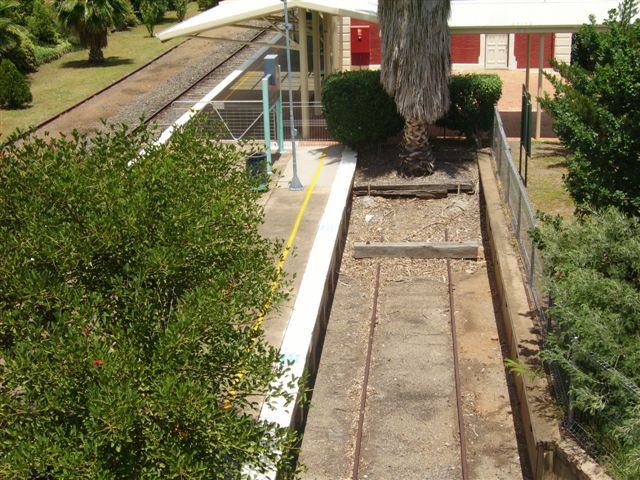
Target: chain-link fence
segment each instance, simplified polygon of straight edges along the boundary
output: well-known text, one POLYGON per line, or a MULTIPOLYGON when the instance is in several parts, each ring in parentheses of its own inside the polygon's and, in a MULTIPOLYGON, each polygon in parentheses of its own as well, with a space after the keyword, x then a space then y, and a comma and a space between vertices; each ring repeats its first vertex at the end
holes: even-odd
MULTIPOLYGON (((495 108, 491 147, 495 166, 495 172, 501 187, 501 197, 509 213, 524 267, 527 273, 529 292, 538 313, 540 331, 545 339, 554 321, 546 314, 551 301, 542 288, 543 274, 543 265, 541 256, 529 231, 536 226, 536 217, 525 186, 515 164, 498 109, 495 108)), ((573 408, 574 399, 570 389, 570 376, 556 363, 546 363, 550 374, 556 399, 565 411, 564 426, 588 452, 601 461, 621 472, 626 468, 616 451, 615 440, 609 444, 607 435, 602 434, 602 424, 615 431, 622 429, 625 418, 620 417, 620 410, 610 412, 603 410, 594 415, 588 415, 573 408)), ((584 350, 576 338, 573 350, 567 353, 567 360, 578 375, 587 375, 591 372, 597 372, 598 381, 606 384, 604 389, 611 397, 622 398, 625 405, 640 405, 640 387, 593 352, 584 350)), ((611 431, 611 438, 615 437, 611 431)))

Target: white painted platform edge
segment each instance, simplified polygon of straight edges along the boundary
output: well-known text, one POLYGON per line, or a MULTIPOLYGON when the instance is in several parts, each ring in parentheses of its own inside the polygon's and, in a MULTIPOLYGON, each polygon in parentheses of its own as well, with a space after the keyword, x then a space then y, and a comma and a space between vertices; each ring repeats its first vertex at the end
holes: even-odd
MULTIPOLYGON (((315 239, 310 252, 308 261, 285 333, 280 351, 281 358, 292 363, 289 374, 277 380, 274 385, 288 392, 293 399, 297 399, 299 391, 297 379, 301 377, 305 371, 307 358, 316 324, 322 305, 322 299, 327 278, 330 272, 331 262, 336 245, 339 240, 340 227, 347 204, 356 165, 356 153, 345 147, 318 229, 315 239)), ((273 401, 271 406, 263 405, 259 420, 274 423, 283 428, 290 427, 295 407, 295 400, 289 403, 281 396, 273 401)), ((245 473, 249 478, 259 480, 275 480, 278 473, 275 469, 267 473, 258 473, 246 468, 245 473)))
MULTIPOLYGON (((185 113, 169 127, 163 131, 160 137, 154 144, 161 145, 168 141, 176 128, 183 126, 195 116, 199 112, 205 108, 208 104, 237 78, 253 63, 266 53, 271 47, 263 47, 240 66, 230 74, 199 100, 185 113)), ((282 38, 282 34, 278 34, 271 40, 267 43, 273 44, 277 43, 282 38)))

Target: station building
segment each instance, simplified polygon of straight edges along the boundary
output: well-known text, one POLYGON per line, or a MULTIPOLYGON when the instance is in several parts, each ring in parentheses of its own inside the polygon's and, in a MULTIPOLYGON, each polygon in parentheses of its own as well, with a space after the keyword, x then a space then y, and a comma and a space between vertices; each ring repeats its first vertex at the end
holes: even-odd
MULTIPOLYGON (((454 69, 525 69, 528 40, 530 50, 538 54, 540 38, 535 34, 528 39, 526 33, 489 33, 487 34, 452 34, 451 39, 451 56, 454 69)), ((343 69, 376 68, 380 66, 380 40, 378 24, 344 16, 342 20, 343 69)), ((570 62, 571 33, 554 33, 544 37, 544 68, 550 68, 549 58, 554 58, 560 61, 570 62)), ((530 68, 538 68, 538 55, 533 55, 530 59, 530 68)))

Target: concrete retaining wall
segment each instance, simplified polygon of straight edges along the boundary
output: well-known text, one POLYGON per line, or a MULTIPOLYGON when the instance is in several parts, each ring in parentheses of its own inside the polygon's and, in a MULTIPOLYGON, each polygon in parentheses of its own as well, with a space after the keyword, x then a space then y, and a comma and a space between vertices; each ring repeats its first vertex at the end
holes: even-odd
MULTIPOLYGON (((510 357, 514 360, 519 361, 536 371, 540 371, 539 354, 539 334, 536 324, 536 312, 531 309, 527 296, 526 281, 521 269, 514 238, 508 226, 507 215, 503 208, 494 171, 491 154, 488 150, 478 153, 482 196, 485 204, 486 222, 501 311, 510 357)), ((516 374, 514 378, 519 406, 519 411, 524 427, 524 434, 534 480, 600 480, 611 479, 604 472, 602 467, 594 463, 574 441, 561 437, 559 415, 549 392, 547 378, 543 376, 530 377, 516 374)))

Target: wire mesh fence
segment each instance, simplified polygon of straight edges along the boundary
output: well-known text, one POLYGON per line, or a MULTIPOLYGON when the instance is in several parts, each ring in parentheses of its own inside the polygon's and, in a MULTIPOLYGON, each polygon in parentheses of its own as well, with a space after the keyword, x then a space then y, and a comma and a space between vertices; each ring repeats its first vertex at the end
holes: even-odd
MULTIPOLYGON (((507 139, 499 112, 496 107, 494 118, 494 125, 492 139, 492 151, 496 167, 496 173, 502 187, 501 192, 502 199, 509 211, 514 231, 524 265, 536 308, 544 315, 544 308, 546 304, 546 300, 541 293, 541 286, 543 271, 541 259, 534 241, 530 238, 529 231, 536 226, 535 211, 532 206, 525 186, 512 157, 512 151, 507 139)), ((546 329, 546 321, 542 326, 546 329)))
MULTIPOLYGON (((495 166, 495 173, 499 180, 502 200, 508 211, 526 273, 530 295, 538 314, 540 330, 545 341, 554 321, 548 314, 548 309, 551 305, 551 299, 543 291, 543 261, 535 242, 529 234, 530 230, 536 227, 536 215, 521 177, 512 156, 512 152, 507 139, 499 112, 495 107, 491 147, 495 166)), ((586 450, 602 463, 606 463, 616 471, 625 471, 625 461, 620 459, 619 450, 614 433, 623 429, 625 419, 621 416, 619 408, 604 409, 596 414, 589 414, 574 407, 575 399, 571 392, 571 376, 557 362, 547 362, 545 365, 549 371, 556 400, 565 412, 564 427, 586 450)), ((584 350, 576 338, 574 348, 566 354, 568 364, 573 374, 586 375, 596 372, 597 380, 603 386, 601 390, 608 396, 623 399, 617 405, 636 406, 640 405, 640 389, 636 384, 594 352, 584 350)))
MULTIPOLYGON (((262 101, 247 101, 227 100, 207 102, 200 110, 203 114, 208 114, 211 128, 221 140, 234 141, 248 140, 263 141, 265 137, 265 120, 262 101)), ((322 110, 322 104, 318 102, 311 102, 307 103, 295 102, 293 106, 294 127, 297 132, 296 140, 304 142, 332 142, 333 140, 326 127, 326 123, 322 110)), ((283 141, 291 141, 290 107, 288 103, 283 103, 283 141)), ((269 111, 268 115, 272 142, 277 140, 277 109, 273 106, 269 111)), ((171 108, 180 113, 188 113, 193 107, 193 102, 185 101, 176 101, 171 108)), ((164 128, 169 125, 159 125, 164 128)))

